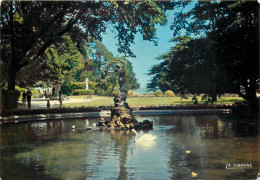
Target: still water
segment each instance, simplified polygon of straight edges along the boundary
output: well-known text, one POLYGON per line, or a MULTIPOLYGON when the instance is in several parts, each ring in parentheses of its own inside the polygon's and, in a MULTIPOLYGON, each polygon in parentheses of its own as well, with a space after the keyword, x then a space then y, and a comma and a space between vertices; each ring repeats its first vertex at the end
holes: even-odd
POLYGON ((135 144, 134 139, 135 135, 128 131, 109 131, 106 129, 98 129, 86 130, 86 125, 98 122, 98 118, 90 118, 87 120, 75 120, 53 121, 26 123, 19 123, 0 126, 0 177, 4 180, 53 179, 69 179, 73 180, 94 179, 138 179, 142 180, 161 179, 256 179, 259 169, 260 152, 258 126, 217 120, 214 115, 173 115, 169 116, 135 116, 139 122, 148 119, 154 121, 154 129, 147 132, 141 131, 137 131, 139 137, 146 133, 152 134, 157 137, 153 142, 139 143, 135 144), (241 164, 247 164, 251 167, 245 168, 238 167, 241 164), (196 173, 197 177, 192 177, 192 172, 196 173), (71 128, 75 122, 76 129, 71 128), (186 153, 187 149, 190 153, 186 153))

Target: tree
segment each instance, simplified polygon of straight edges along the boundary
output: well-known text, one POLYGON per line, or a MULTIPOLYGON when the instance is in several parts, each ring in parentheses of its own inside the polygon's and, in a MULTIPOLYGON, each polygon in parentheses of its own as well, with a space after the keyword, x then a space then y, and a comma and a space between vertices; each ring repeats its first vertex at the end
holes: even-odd
MULTIPOLYGON (((133 72, 132 63, 125 58, 123 57, 114 57, 112 53, 108 51, 106 47, 99 41, 96 41, 92 43, 91 47, 92 49, 90 53, 89 52, 89 57, 91 57, 94 65, 92 67, 93 75, 91 75, 85 76, 97 82, 96 86, 98 87, 96 88, 103 90, 106 95, 109 95, 114 89, 118 89, 119 88, 117 84, 118 77, 114 72, 117 70, 116 65, 122 61, 126 63, 127 90, 135 89, 139 88, 140 85, 138 83, 136 78, 135 77, 135 73, 133 72), (94 76, 95 78, 92 77, 94 76)), ((83 73, 85 72, 84 70, 83 73)))
MULTIPOLYGON (((165 92, 166 90, 171 89, 172 89, 171 82, 167 77, 166 69, 168 64, 169 63, 167 59, 164 59, 166 60, 161 63, 160 63, 157 65, 151 66, 153 67, 149 69, 148 75, 153 76, 150 82, 150 83, 147 84, 147 88, 151 89, 149 90, 152 91, 156 91, 158 89, 165 92)), ((162 56, 157 58, 158 60, 163 59, 162 57, 163 55, 162 56)))
POLYGON ((140 88, 140 84, 138 83, 138 79, 137 81, 136 75, 133 70, 132 63, 128 60, 125 58, 121 58, 125 60, 126 64, 126 72, 127 86, 127 90, 135 90, 139 88, 140 88))
POLYGON ((233 16, 229 16, 230 19, 226 18, 217 25, 221 27, 218 31, 217 55, 219 59, 219 66, 226 70, 229 74, 232 79, 233 86, 235 87, 238 94, 248 101, 250 109, 252 110, 252 114, 259 112, 258 105, 258 101, 256 96, 257 80, 259 80, 259 3, 255 2, 237 2, 229 6, 233 11, 233 16), (224 29, 222 26, 227 24, 227 22, 232 18, 232 20, 229 24, 228 28, 224 29))
POLYGON ((161 60, 163 60, 164 68, 162 70, 152 72, 152 74, 160 78, 157 74, 161 72, 166 72, 168 80, 171 82, 171 86, 176 85, 182 91, 188 91, 192 93, 202 92, 207 94, 214 99, 218 93, 229 92, 239 94, 247 100, 254 111, 256 111, 257 103, 256 92, 256 82, 259 78, 259 60, 258 62, 259 53, 258 49, 259 45, 259 13, 258 15, 259 5, 257 2, 197 2, 193 9, 187 12, 177 12, 174 24, 178 23, 178 26, 172 26, 175 37, 181 30, 186 29, 185 33, 189 40, 188 42, 184 42, 184 38, 180 37, 181 42, 175 45, 171 51, 162 56, 161 60), (178 46, 183 47, 178 49, 178 46))
POLYGON ((175 53, 180 52, 185 48, 187 43, 192 39, 186 36, 182 36, 184 37, 180 37, 170 40, 173 42, 177 43, 177 45, 171 48, 170 52, 165 53, 156 58, 158 59, 156 60, 163 61, 157 65, 154 65, 149 71, 148 75, 153 76, 152 80, 150 82, 147 87, 152 89, 155 90, 159 89, 164 92, 170 89, 174 91, 174 92, 183 93, 185 91, 182 84, 182 80, 180 76, 181 75, 184 73, 182 72, 183 68, 179 66, 184 66, 183 65, 183 63, 177 63, 180 64, 172 67, 176 67, 174 70, 169 67, 174 58, 175 59, 179 60, 175 62, 181 62, 182 61, 176 57, 178 56, 175 56, 175 53), (170 77, 171 71, 172 73, 173 71, 176 76, 177 77, 170 77))
POLYGON ((118 64, 120 67, 122 62, 125 63, 126 82, 127 86, 126 87, 127 91, 130 90, 136 89, 140 86, 135 76, 135 73, 133 72, 132 63, 125 58, 124 57, 120 57, 118 58, 114 58, 110 61, 107 62, 102 70, 102 77, 103 77, 100 84, 97 84, 97 89, 101 89, 103 90, 105 95, 111 95, 114 91, 115 93, 113 94, 117 94, 119 89, 119 85, 118 82, 119 78, 119 74, 115 72, 117 72, 118 68, 117 69, 118 64))
POLYGON ((221 94, 227 92, 234 93, 234 90, 231 85, 232 84, 228 75, 224 70, 219 68, 216 63, 212 63, 211 54, 210 42, 207 38, 203 38, 195 40, 188 38, 189 42, 185 37, 180 44, 176 45, 170 53, 169 55, 173 59, 169 62, 168 71, 168 78, 173 80, 173 84, 178 86, 181 94, 190 93, 197 94, 204 93, 208 95, 214 101, 216 94, 221 94))
POLYGON ((150 1, 144 2, 131 2, 127 3, 114 1, 108 2, 102 1, 96 2, 92 1, 48 2, 32 1, 34 2, 18 1, 3 1, 1 8, 1 61, 8 69, 7 75, 8 89, 14 91, 17 72, 23 67, 38 60, 49 47, 59 41, 64 34, 71 35, 73 41, 77 43, 78 47, 83 51, 82 45, 88 38, 101 39, 101 35, 109 24, 114 24, 117 32, 118 44, 118 51, 127 55, 134 56, 130 49, 130 44, 134 42, 134 37, 137 32, 142 33, 145 40, 156 42, 155 31, 156 31, 155 24, 161 23, 162 25, 166 20, 164 10, 170 7, 173 7, 173 3, 167 3, 167 6, 160 4, 157 6, 155 2, 150 1))
POLYGON ((73 43, 70 37, 65 35, 66 36, 61 37, 63 42, 59 47, 55 47, 55 45, 51 45, 37 60, 23 67, 18 73, 16 80, 18 85, 22 87, 26 87, 27 85, 34 86, 39 80, 46 83, 50 82, 51 83, 58 81, 61 82, 67 79, 76 79, 81 70, 84 69, 85 64, 85 59, 83 55, 79 51, 76 46, 76 43, 73 43))

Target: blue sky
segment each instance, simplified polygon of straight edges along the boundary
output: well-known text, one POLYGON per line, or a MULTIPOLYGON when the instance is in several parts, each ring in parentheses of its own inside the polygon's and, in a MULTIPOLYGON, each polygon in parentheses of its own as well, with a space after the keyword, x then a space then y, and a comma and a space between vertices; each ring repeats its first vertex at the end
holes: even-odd
MULTIPOLYGON (((132 44, 130 48, 136 56, 135 58, 126 58, 132 63, 134 72, 136 73, 136 76, 141 86, 141 88, 145 88, 151 77, 146 74, 150 68, 154 65, 159 63, 160 61, 155 58, 159 56, 159 55, 169 51, 170 49, 174 44, 168 41, 172 38, 173 38, 173 31, 170 30, 170 25, 172 24, 174 16, 173 14, 173 10, 169 11, 167 11, 167 24, 164 26, 157 25, 156 28, 157 28, 158 46, 155 46, 153 42, 148 41, 144 41, 141 34, 137 34, 135 38, 135 44, 132 44)), ((112 33, 108 27, 106 34, 102 35, 103 39, 102 41, 103 43, 110 52, 112 52, 114 56, 118 56, 119 57, 124 55, 118 53, 117 50, 117 39, 115 38, 115 34, 112 33)))
MULTIPOLYGON (((158 46, 155 46, 153 42, 148 41, 144 41, 141 34, 138 33, 135 38, 135 44, 132 44, 130 48, 136 56, 135 58, 126 58, 132 63, 134 72, 136 73, 136 76, 142 88, 146 87, 146 85, 149 81, 150 77, 146 74, 151 66, 160 62, 154 58, 158 57, 161 53, 162 54, 168 51, 173 44, 168 41, 172 38, 173 31, 170 31, 170 26, 171 22, 169 17, 168 19, 168 23, 164 26, 156 26, 157 28, 158 46)), ((117 39, 115 39, 115 34, 112 33, 108 27, 108 31, 107 33, 103 35, 103 39, 102 41, 108 50, 114 54, 114 56, 123 56, 122 54, 120 55, 117 51, 117 39)))

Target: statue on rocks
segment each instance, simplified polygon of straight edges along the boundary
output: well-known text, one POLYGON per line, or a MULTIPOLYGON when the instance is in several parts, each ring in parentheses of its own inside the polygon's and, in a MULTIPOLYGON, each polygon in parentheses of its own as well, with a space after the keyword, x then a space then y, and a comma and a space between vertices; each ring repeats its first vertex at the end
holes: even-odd
POLYGON ((132 109, 131 109, 126 101, 127 97, 126 80, 126 66, 124 61, 120 60, 119 60, 122 64, 123 65, 117 64, 116 67, 115 73, 118 74, 119 78, 119 95, 114 98, 114 102, 115 106, 111 111, 111 116, 110 121, 106 122, 103 118, 101 118, 98 124, 98 126, 106 126, 110 128, 130 129, 134 128, 138 129, 142 129, 142 127, 150 129, 152 129, 153 124, 152 123, 147 123, 148 119, 145 123, 140 123, 136 120, 132 114, 132 109))
MULTIPOLYGON (((121 60, 119 60, 122 64, 122 65, 121 67, 118 63, 118 65, 116 65, 117 71, 116 69, 116 73, 118 73, 119 77, 119 98, 118 96, 119 102, 117 102, 118 106, 121 107, 125 107, 125 105, 127 97, 126 80, 126 71, 125 62, 121 60)), ((116 98, 115 99, 114 98, 115 104, 117 99, 116 98)))

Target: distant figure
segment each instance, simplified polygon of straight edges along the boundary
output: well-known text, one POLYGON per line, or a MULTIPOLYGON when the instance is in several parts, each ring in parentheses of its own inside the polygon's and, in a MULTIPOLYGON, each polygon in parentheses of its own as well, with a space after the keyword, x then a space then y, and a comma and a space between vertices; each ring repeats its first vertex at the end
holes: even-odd
POLYGON ((52 92, 52 96, 54 96, 55 92, 55 87, 53 86, 52 92))
POLYGON ((59 90, 59 96, 60 108, 62 105, 62 92, 63 91, 59 90))
POLYGON ((22 96, 22 106, 25 107, 26 107, 26 96, 27 96, 25 92, 26 91, 23 91, 22 96))
POLYGON ((47 109, 51 108, 50 107, 50 102, 51 101, 47 100, 47 109))
POLYGON ((29 89, 28 87, 26 94, 27 95, 28 109, 32 108, 31 107, 31 99, 32 93, 29 89))
POLYGON ((48 96, 47 95, 46 89, 45 92, 45 97, 46 101, 48 96))

